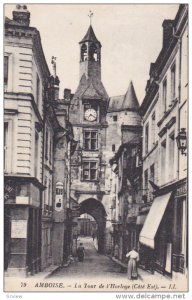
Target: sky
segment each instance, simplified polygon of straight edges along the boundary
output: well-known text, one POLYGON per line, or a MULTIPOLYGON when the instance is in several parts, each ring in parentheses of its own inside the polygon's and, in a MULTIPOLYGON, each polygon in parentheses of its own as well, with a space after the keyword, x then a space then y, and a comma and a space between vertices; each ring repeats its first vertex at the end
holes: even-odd
MULTIPOLYGON (((101 53, 102 75, 102 81, 109 96, 122 95, 126 93, 130 81, 132 80, 140 104, 144 99, 146 82, 149 77, 149 73, 150 63, 155 61, 162 47, 162 23, 164 19, 174 19, 180 4, 94 4, 28 4, 28 9, 31 14, 30 21, 30 26, 35 27, 39 30, 44 52, 50 70, 52 73, 51 57, 55 55, 57 63, 57 74, 60 79, 60 98, 62 98, 64 88, 70 88, 74 94, 79 82, 79 61, 80 55, 79 42, 87 32, 90 22, 88 15, 90 10, 94 13, 92 20, 92 25, 96 36, 102 45, 101 53)), ((16 5, 6 4, 4 7, 4 12, 7 17, 12 18, 12 12, 16 5)))

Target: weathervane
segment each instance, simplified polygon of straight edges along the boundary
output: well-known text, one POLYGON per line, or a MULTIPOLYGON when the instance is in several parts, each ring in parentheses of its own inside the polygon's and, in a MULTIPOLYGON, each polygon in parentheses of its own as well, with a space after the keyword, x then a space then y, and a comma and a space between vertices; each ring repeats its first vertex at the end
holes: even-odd
POLYGON ((88 17, 90 18, 90 24, 91 26, 91 22, 93 15, 93 13, 90 9, 88 17))

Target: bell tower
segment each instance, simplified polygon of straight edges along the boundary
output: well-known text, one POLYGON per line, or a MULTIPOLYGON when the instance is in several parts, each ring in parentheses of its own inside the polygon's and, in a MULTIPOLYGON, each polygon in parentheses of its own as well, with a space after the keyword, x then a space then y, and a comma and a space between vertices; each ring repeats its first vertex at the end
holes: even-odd
POLYGON ((98 79, 101 80, 101 44, 96 37, 92 27, 92 25, 90 25, 86 34, 83 39, 79 42, 80 48, 80 80, 84 73, 87 79, 93 77, 98 79))

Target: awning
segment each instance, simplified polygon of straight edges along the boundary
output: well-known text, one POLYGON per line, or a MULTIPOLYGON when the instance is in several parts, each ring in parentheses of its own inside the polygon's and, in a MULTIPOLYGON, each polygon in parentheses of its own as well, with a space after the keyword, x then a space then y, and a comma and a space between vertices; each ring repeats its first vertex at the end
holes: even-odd
POLYGON ((150 248, 154 249, 155 247, 154 239, 164 214, 170 198, 172 192, 169 192, 169 193, 156 197, 153 202, 151 207, 144 224, 140 234, 139 241, 143 244, 150 247, 150 248))

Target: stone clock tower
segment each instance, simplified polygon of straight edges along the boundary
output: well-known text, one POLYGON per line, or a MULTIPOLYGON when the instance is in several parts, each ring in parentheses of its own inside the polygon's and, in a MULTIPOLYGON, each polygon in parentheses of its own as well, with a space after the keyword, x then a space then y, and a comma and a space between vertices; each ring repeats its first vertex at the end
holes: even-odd
POLYGON ((98 222, 104 226, 105 213, 105 209, 102 203, 103 197, 105 193, 105 176, 106 160, 104 156, 106 145, 106 130, 107 126, 106 121, 106 117, 108 100, 108 96, 101 81, 101 44, 96 37, 91 24, 83 39, 79 42, 80 48, 80 81, 77 89, 71 102, 69 114, 70 122, 72 123, 74 132, 74 139, 78 142, 77 147, 71 159, 71 197, 77 200, 81 206, 81 213, 90 213, 98 222))

